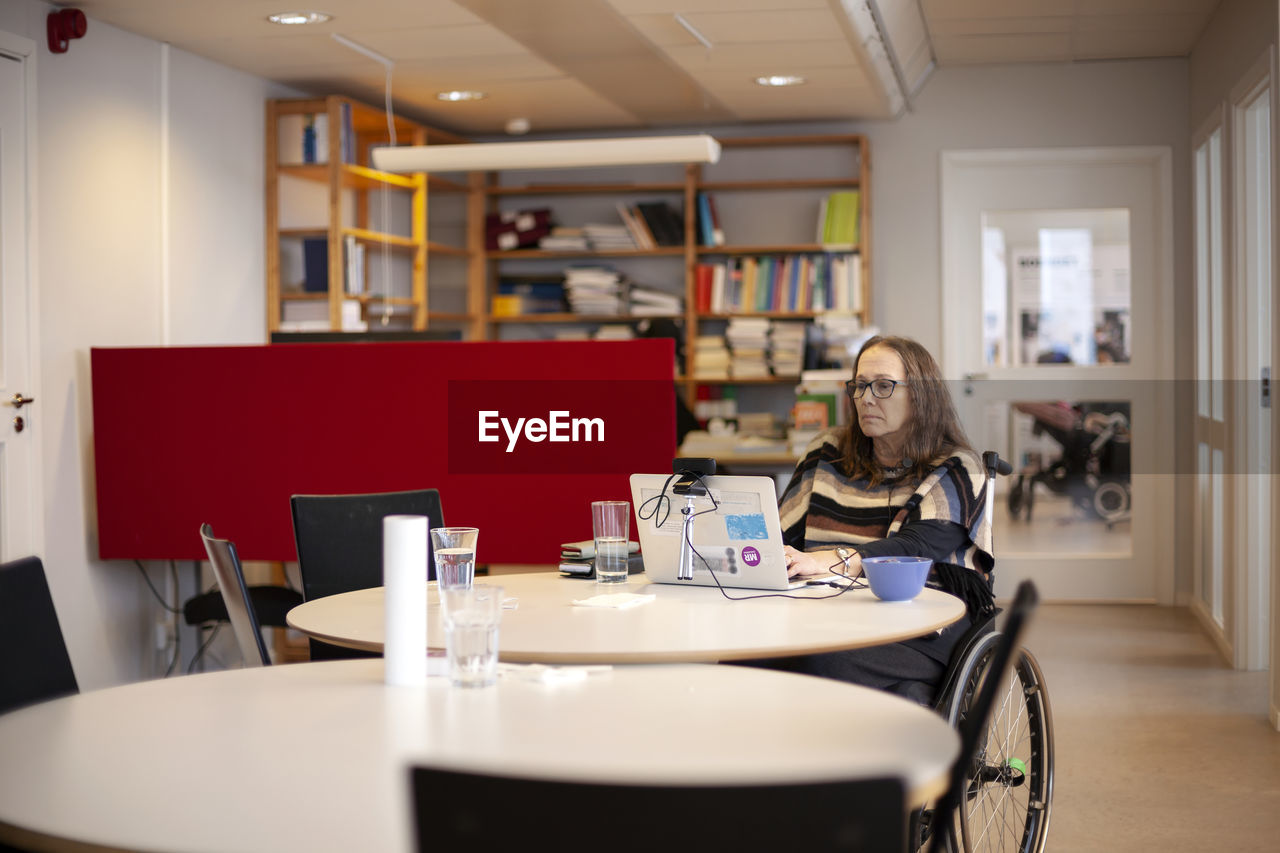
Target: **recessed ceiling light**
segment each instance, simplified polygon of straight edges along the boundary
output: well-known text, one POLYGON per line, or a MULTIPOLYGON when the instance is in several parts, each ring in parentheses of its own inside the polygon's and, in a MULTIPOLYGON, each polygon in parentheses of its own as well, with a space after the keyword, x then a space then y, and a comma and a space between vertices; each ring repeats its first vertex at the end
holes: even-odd
POLYGON ((754 81, 757 85, 771 87, 780 87, 802 85, 807 81, 804 77, 792 75, 773 75, 757 77, 754 81))
POLYGON ((325 13, 312 11, 289 11, 269 15, 267 19, 274 23, 285 25, 298 25, 322 23, 331 20, 331 16, 325 13))
POLYGON ((455 90, 435 93, 438 100, 453 102, 479 100, 487 97, 487 93, 473 90, 455 90))

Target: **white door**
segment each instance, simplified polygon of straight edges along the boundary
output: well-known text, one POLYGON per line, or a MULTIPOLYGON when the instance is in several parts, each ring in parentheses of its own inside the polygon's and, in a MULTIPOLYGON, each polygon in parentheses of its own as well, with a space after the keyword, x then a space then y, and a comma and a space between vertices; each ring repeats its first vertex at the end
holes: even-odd
POLYGON ((33 291, 30 285, 30 259, 28 181, 28 117, 34 101, 34 84, 29 78, 28 57, 33 56, 33 42, 0 31, 0 559, 7 560, 43 552, 42 519, 39 488, 38 431, 39 401, 35 392, 34 359, 30 356, 35 343, 33 291))
POLYGON ((1172 538, 1168 532, 1173 513, 1172 272, 1171 152, 1165 147, 944 152, 942 165, 943 365, 971 440, 978 450, 996 449, 1015 466, 1015 474, 998 482, 995 525, 997 595, 1008 596, 1020 579, 1033 579, 1044 597, 1059 600, 1173 601, 1172 538))

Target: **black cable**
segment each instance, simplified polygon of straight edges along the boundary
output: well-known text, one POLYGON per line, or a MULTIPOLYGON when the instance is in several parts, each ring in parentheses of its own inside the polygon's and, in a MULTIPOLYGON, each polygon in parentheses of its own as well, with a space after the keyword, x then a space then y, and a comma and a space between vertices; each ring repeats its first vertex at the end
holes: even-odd
POLYGON ((201 644, 187 667, 187 673, 191 674, 194 670, 195 665, 199 662, 209 647, 215 639, 224 623, 219 622, 215 622, 212 627, 207 636, 201 644))
MULTIPOLYGON (((151 580, 141 561, 135 559, 134 561, 136 566, 146 582, 153 595, 162 607, 169 612, 178 614, 181 610, 170 605, 166 602, 151 580)), ((175 590, 176 588, 176 576, 175 578, 175 590)))

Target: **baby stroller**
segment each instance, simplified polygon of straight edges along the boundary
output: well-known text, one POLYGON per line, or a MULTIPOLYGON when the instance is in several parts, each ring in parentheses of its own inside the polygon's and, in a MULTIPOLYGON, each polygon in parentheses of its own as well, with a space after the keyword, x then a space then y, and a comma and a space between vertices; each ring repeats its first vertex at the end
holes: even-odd
POLYGON ((1131 502, 1130 471, 1130 441, 1128 405, 1120 403, 1080 403, 1073 406, 1063 403, 1014 403, 1014 409, 1034 418, 1033 434, 1048 434, 1062 449, 1060 457, 1046 465, 1033 462, 1022 470, 1008 496, 1009 514, 1016 519, 1021 515, 1030 520, 1034 502, 1035 484, 1041 484, 1053 493, 1070 497, 1074 507, 1105 522, 1109 529, 1116 523, 1130 518, 1131 502))

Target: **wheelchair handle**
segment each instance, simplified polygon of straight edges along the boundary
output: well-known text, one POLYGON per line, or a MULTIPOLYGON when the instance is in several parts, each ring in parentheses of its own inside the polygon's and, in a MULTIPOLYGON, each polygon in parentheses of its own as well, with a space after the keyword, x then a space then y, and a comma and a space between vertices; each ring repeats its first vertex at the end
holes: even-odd
POLYGON ((987 451, 983 453, 983 461, 987 472, 988 478, 994 478, 997 474, 1006 476, 1012 473, 1012 465, 1008 462, 1000 458, 996 451, 987 451))

